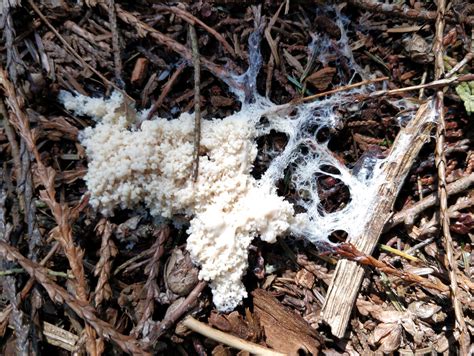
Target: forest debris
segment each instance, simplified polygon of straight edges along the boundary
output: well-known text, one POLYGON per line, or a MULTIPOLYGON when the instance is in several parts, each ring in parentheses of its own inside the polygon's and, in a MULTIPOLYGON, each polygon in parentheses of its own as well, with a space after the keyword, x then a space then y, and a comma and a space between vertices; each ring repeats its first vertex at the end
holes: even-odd
POLYGON ((273 348, 288 355, 298 355, 300 350, 315 355, 319 355, 320 342, 318 333, 308 325, 306 321, 298 314, 285 308, 272 294, 261 289, 256 289, 252 293, 254 300, 255 313, 258 317, 264 329, 266 338, 266 343, 273 348))
POLYGON ((99 278, 96 286, 94 300, 96 306, 100 305, 102 301, 110 299, 112 295, 112 290, 109 281, 111 274, 112 262, 118 251, 112 238, 113 226, 107 219, 103 218, 99 222, 96 227, 97 233, 102 236, 101 241, 101 246, 99 252, 100 257, 94 269, 94 275, 99 278))
POLYGON ((332 81, 333 77, 336 72, 336 69, 332 67, 325 67, 315 72, 314 72, 306 78, 306 81, 308 81, 313 85, 319 90, 323 90, 327 89, 327 88, 332 81))
MULTIPOLYGON (((375 201, 370 213, 365 219, 365 226, 360 236, 351 236, 347 242, 355 244, 356 248, 367 254, 371 254, 389 217, 402 183, 423 144, 428 141, 433 124, 433 108, 428 104, 422 104, 416 115, 405 128, 401 129, 393 145, 390 153, 383 167, 385 180, 379 187, 377 195, 379 199, 375 201), (400 145, 406 148, 406 152, 400 152, 400 145)), ((339 260, 323 306, 323 320, 329 324, 334 335, 338 337, 343 337, 349 320, 352 308, 357 296, 365 270, 354 261, 339 260)))
POLYGON ((214 329, 203 323, 198 321, 189 315, 183 322, 184 325, 190 329, 214 340, 225 344, 243 351, 246 351, 253 354, 265 356, 282 356, 283 354, 266 348, 257 344, 251 343, 232 335, 227 334, 221 331, 214 329))
MULTIPOLYGON (((459 350, 461 354, 467 354, 470 343, 470 335, 467 327, 459 297, 457 276, 458 268, 454 253, 454 246, 452 236, 450 230, 450 219, 448 209, 448 197, 446 177, 447 175, 447 164, 445 148, 446 130, 444 95, 443 87, 436 92, 435 98, 435 102, 437 113, 437 123, 435 153, 435 161, 437 169, 437 174, 439 209, 439 224, 441 228, 444 248, 446 253, 445 266, 446 270, 448 271, 451 301, 454 309, 455 321, 455 328, 459 333, 459 350)), ((435 79, 440 79, 445 73, 443 40, 445 28, 445 18, 447 2, 444 0, 437 1, 437 14, 435 26, 435 38, 433 48, 433 52, 435 60, 435 79)))
MULTIPOLYGON (((437 194, 433 194, 426 197, 421 200, 397 213, 389 220, 384 229, 387 230, 403 222, 408 226, 413 225, 415 220, 420 213, 425 210, 435 205, 437 200, 437 194)), ((448 195, 453 195, 458 194, 464 191, 470 187, 474 182, 474 173, 472 173, 448 185, 447 188, 448 195)))
POLYGON ((209 324, 227 333, 230 333, 242 339, 253 342, 257 342, 263 334, 263 330, 259 324, 258 319, 246 308, 246 317, 245 319, 236 311, 226 314, 211 313, 211 314, 208 320, 209 324))
POLYGON ((93 326, 98 335, 101 335, 117 343, 125 352, 129 352, 138 355, 150 355, 144 351, 141 344, 134 338, 119 333, 109 324, 100 319, 96 316, 94 308, 82 301, 70 295, 66 290, 55 283, 48 277, 46 269, 38 264, 31 261, 22 256, 17 249, 4 242, 0 241, 0 253, 6 260, 15 260, 33 277, 44 287, 53 301, 57 303, 67 303, 76 314, 93 326))
POLYGON ((198 270, 192 261, 187 251, 183 252, 180 248, 176 248, 172 252, 165 266, 164 273, 164 283, 171 292, 180 296, 185 296, 189 294, 198 282, 198 270))
POLYGON ((148 63, 149 63, 148 59, 143 57, 140 57, 136 60, 135 65, 130 80, 132 84, 139 85, 143 82, 144 79, 147 71, 148 63))

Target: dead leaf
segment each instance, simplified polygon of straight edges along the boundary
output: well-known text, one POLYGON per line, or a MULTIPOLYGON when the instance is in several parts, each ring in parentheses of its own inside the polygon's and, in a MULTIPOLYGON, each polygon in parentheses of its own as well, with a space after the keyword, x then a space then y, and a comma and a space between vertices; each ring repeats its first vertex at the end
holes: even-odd
POLYGON ((441 310, 441 308, 439 305, 428 303, 421 301, 416 301, 412 303, 408 306, 408 310, 418 317, 418 318, 425 319, 431 318, 434 314, 441 310))
POLYGON ((254 299, 255 314, 259 317, 260 322, 264 329, 266 338, 266 343, 275 350, 290 355, 298 355, 302 350, 313 355, 318 355, 321 344, 319 334, 307 324, 305 320, 298 314, 285 308, 272 294, 261 289, 258 289, 252 292, 254 299))
POLYGON ((313 85, 319 90, 323 90, 327 89, 327 88, 332 81, 333 77, 336 72, 336 69, 331 67, 326 67, 314 72, 306 78, 306 81, 308 81, 313 85))
POLYGON ((410 319, 410 317, 409 313, 405 312, 401 312, 393 310, 378 310, 371 313, 372 316, 383 323, 396 323, 402 320, 403 319, 410 319))
POLYGON ((373 333, 369 337, 369 343, 373 345, 381 344, 379 350, 383 352, 389 353, 399 348, 401 341, 402 329, 401 325, 394 323, 379 323, 376 327, 373 333))
POLYGON ((246 320, 236 311, 233 312, 227 315, 212 313, 208 320, 209 324, 223 331, 234 335, 242 339, 250 341, 255 342, 259 339, 262 332, 259 324, 253 317, 251 313, 247 309, 246 314, 246 320))

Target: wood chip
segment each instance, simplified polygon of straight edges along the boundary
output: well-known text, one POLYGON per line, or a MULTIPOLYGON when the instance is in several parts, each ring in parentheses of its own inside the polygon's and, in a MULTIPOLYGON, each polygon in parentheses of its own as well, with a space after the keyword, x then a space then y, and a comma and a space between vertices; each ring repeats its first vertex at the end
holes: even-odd
POLYGON ((144 79, 146 74, 149 61, 145 57, 141 57, 136 60, 134 68, 132 72, 131 79, 131 83, 138 85, 142 83, 144 79))

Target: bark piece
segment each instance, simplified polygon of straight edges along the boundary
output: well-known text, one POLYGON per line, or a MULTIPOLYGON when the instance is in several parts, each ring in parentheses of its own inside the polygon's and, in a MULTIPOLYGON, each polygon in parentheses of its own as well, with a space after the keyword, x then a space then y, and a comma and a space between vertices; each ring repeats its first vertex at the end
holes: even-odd
POLYGON ((278 351, 290 355, 298 355, 298 351, 302 350, 313 355, 319 355, 320 342, 318 333, 308 325, 308 323, 298 314, 285 308, 272 294, 261 289, 256 289, 252 294, 254 298, 254 311, 260 320, 260 322, 264 329, 266 337, 266 342, 269 346, 278 351))
MULTIPOLYGON (((433 112, 431 104, 423 104, 408 125, 400 130, 383 167, 385 179, 380 185, 376 197, 373 201, 373 208, 367 215, 365 221, 361 222, 365 225, 361 236, 351 236, 347 242, 351 243, 359 250, 367 254, 372 254, 384 226, 391 215, 392 209, 400 189, 407 174, 424 143, 429 140, 431 131, 434 125, 433 112), (400 152, 400 147, 406 147, 406 152, 400 152)), ((331 328, 333 335, 340 337, 344 336, 354 303, 357 297, 364 274, 364 269, 357 262, 345 260, 339 260, 330 285, 322 311, 322 318, 331 328)))

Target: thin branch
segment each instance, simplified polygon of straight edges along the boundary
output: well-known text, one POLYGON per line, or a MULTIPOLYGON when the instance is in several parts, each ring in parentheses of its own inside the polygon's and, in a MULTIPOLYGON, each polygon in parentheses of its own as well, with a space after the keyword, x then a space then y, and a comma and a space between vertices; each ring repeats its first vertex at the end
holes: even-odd
POLYGON ((181 74, 186 67, 186 65, 183 61, 176 69, 176 70, 169 79, 162 89, 160 95, 156 101, 153 104, 147 115, 147 116, 146 120, 150 120, 156 112, 157 110, 162 104, 164 100, 170 91, 180 74, 181 74))
POLYGON ((204 281, 200 281, 194 288, 191 292, 185 299, 177 308, 173 310, 160 322, 156 325, 150 334, 149 338, 151 345, 154 345, 159 338, 173 325, 186 313, 192 309, 196 305, 197 299, 206 286, 208 284, 204 281))
POLYGON ((215 329, 197 320, 191 316, 187 316, 183 321, 183 325, 191 330, 211 339, 242 351, 245 351, 251 354, 259 355, 264 356, 280 356, 285 354, 277 352, 259 345, 234 336, 215 329))
MULTIPOLYGON (((386 231, 403 222, 405 225, 412 226, 416 218, 420 213, 436 204, 438 199, 437 192, 426 197, 409 207, 404 209, 396 214, 389 220, 384 229, 386 231)), ((447 192, 448 196, 458 194, 464 191, 470 187, 474 182, 474 173, 471 173, 470 175, 463 177, 452 183, 447 186, 447 192)))
POLYGON ((336 248, 336 253, 348 259, 364 265, 375 267, 380 271, 388 274, 396 276, 407 282, 416 283, 426 288, 433 289, 442 292, 449 292, 449 287, 439 282, 435 283, 424 277, 392 267, 381 261, 367 254, 365 254, 359 250, 353 245, 349 243, 344 243, 336 248))
POLYGON ((212 28, 207 25, 202 21, 184 9, 176 7, 156 5, 153 7, 158 10, 171 12, 187 22, 192 26, 197 24, 208 32, 218 40, 222 45, 225 50, 230 54, 235 57, 235 53, 232 47, 226 40, 222 35, 212 28))
POLYGON ((115 0, 108 0, 108 14, 111 32, 112 34, 112 44, 114 59, 114 69, 116 81, 120 87, 124 87, 125 84, 122 78, 122 70, 123 66, 122 65, 120 45, 119 38, 119 33, 117 25, 116 13, 115 8, 115 0))
MULTIPOLYGON (((435 21, 437 16, 436 11, 417 10, 413 8, 409 8, 408 6, 402 6, 395 4, 391 4, 377 1, 369 0, 349 0, 350 3, 357 6, 375 13, 382 13, 386 14, 390 16, 396 16, 404 18, 422 21, 435 21)), ((456 19, 450 14, 447 14, 447 21, 452 23, 456 23, 456 19)), ((467 18, 463 20, 467 23, 471 23, 472 19, 467 18)))
MULTIPOLYGON (((435 160, 438 171, 438 192, 440 211, 440 225, 441 225, 447 260, 446 267, 449 272, 451 297, 454 309, 456 322, 456 328, 460 334, 459 341, 460 349, 460 353, 467 355, 470 342, 470 338, 464 318, 462 307, 458 299, 457 266, 454 256, 454 249, 452 239, 450 232, 450 222, 447 199, 448 198, 446 176, 445 135, 446 130, 445 121, 444 92, 441 89, 437 91, 435 104, 438 115, 438 119, 436 137, 435 160)), ((438 7, 437 11, 435 40, 433 50, 435 57, 435 79, 440 79, 444 74, 444 57, 443 40, 445 25, 446 0, 437 0, 438 7)))
POLYGON ((189 32, 191 41, 193 57, 194 75, 194 98, 195 116, 194 139, 194 164, 193 179, 195 183, 198 177, 199 171, 199 156, 201 133, 201 127, 200 88, 200 57, 199 52, 197 35, 194 26, 190 24, 189 28, 189 32))

